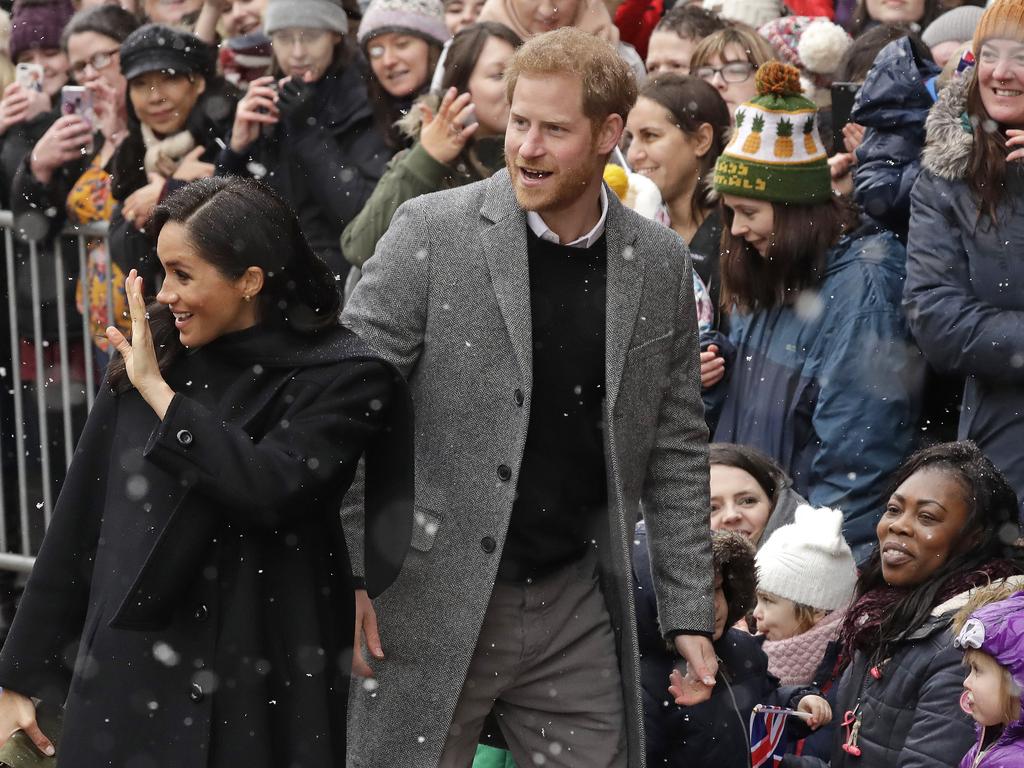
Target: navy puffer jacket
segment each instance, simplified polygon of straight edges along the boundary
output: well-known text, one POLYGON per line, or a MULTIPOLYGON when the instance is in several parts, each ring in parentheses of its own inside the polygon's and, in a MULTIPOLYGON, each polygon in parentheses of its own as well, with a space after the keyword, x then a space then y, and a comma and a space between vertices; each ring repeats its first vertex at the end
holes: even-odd
POLYGON ((873 222, 897 235, 905 243, 910 215, 910 192, 920 171, 920 157, 925 141, 925 121, 934 100, 926 84, 941 71, 924 50, 914 44, 908 36, 888 44, 879 53, 858 95, 850 120, 866 128, 864 140, 856 152, 858 162, 854 172, 854 198, 873 222))

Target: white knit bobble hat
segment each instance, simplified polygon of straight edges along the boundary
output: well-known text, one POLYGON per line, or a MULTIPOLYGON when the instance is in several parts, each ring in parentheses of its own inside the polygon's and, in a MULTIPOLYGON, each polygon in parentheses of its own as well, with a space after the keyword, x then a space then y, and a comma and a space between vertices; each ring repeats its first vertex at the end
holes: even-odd
POLYGON ((758 552, 756 558, 759 591, 766 592, 819 610, 832 611, 846 606, 852 598, 857 578, 855 562, 850 548, 842 534, 843 515, 840 510, 824 507, 816 509, 807 504, 796 508, 794 522, 776 530, 758 552))

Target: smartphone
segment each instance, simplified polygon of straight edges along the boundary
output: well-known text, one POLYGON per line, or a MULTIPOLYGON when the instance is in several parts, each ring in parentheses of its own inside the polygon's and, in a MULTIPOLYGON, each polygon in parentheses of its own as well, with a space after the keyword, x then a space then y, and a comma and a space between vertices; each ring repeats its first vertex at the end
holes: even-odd
POLYGON ((833 151, 838 154, 846 151, 843 141, 842 129, 849 121, 861 84, 850 82, 839 82, 831 84, 833 142, 833 151))
POLYGON ((15 81, 25 89, 42 92, 43 88, 44 73, 44 69, 42 65, 31 63, 20 63, 16 65, 15 81))
POLYGON ((92 125, 94 121, 92 94, 88 89, 82 86, 64 86, 61 91, 61 114, 66 115, 78 115, 84 119, 92 125))

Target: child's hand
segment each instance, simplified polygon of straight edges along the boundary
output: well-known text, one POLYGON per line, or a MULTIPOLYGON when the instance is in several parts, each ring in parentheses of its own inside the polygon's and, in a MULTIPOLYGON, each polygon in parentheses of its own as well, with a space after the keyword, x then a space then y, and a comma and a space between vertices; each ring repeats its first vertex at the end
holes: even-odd
POLYGON ((807 721, 808 725, 812 730, 816 730, 821 727, 828 724, 832 718, 832 713, 831 708, 827 701, 820 696, 814 695, 808 695, 801 699, 798 706, 798 711, 807 713, 811 716, 807 721))

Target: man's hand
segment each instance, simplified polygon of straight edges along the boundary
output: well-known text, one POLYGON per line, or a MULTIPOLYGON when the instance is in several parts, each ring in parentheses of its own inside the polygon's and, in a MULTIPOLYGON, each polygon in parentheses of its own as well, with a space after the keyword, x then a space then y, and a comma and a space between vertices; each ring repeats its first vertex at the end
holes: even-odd
POLYGON ((686 662, 687 670, 685 675, 678 669, 672 671, 669 690, 677 704, 687 706, 708 700, 711 696, 718 669, 718 662, 711 642, 708 638, 698 635, 677 635, 674 640, 676 649, 686 662))
POLYGON ((356 614, 352 669, 353 674, 360 677, 371 678, 375 675, 363 655, 364 646, 377 661, 384 660, 384 655, 380 641, 376 616, 372 603, 366 590, 356 590, 356 614))

